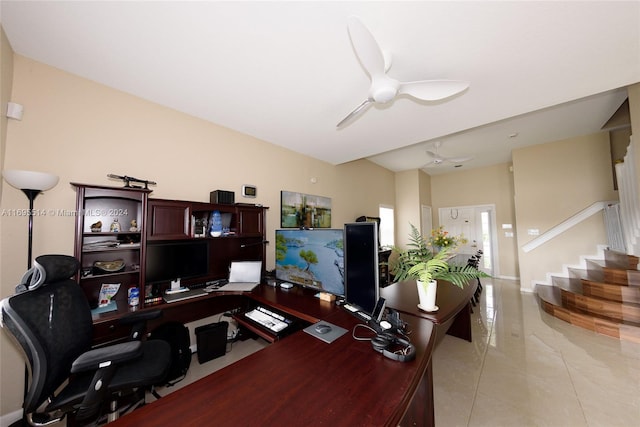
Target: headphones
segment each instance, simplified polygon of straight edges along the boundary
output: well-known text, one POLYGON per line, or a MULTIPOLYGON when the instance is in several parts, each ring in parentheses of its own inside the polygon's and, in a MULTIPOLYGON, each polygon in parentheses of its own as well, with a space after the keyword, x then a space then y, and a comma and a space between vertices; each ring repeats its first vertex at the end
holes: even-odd
POLYGON ((371 338, 371 343, 374 350, 381 353, 386 357, 392 360, 403 362, 407 362, 415 359, 416 354, 415 347, 406 339, 398 336, 390 332, 382 332, 371 338))

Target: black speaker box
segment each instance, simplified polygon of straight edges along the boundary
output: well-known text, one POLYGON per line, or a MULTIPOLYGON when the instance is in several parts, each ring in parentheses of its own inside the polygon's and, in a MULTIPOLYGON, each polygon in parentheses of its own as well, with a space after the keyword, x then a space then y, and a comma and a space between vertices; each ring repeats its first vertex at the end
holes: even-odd
POLYGON ((222 322, 214 323, 198 327, 194 331, 196 336, 197 346, 197 354, 199 363, 201 364, 226 354, 228 322, 224 321, 222 322))
POLYGON ((231 191, 219 190, 214 191, 210 192, 210 203, 215 204, 234 204, 235 193, 231 191))

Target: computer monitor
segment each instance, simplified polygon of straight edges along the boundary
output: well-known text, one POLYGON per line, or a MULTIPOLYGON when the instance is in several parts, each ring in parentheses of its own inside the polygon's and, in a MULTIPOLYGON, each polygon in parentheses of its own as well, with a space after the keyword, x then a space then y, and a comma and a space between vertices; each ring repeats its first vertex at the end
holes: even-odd
POLYGON ((278 229, 276 233, 276 279, 340 296, 344 296, 344 263, 343 230, 339 229, 278 229))
POLYGON ((155 243, 149 243, 146 248, 146 265, 145 282, 149 284, 167 282, 180 278, 181 279, 191 278, 208 275, 209 257, 208 244, 206 240, 187 240, 182 241, 155 243))
POLYGON ((377 226, 376 222, 358 222, 344 224, 345 268, 345 297, 348 304, 356 306, 368 314, 372 313, 379 298, 379 271, 377 226))

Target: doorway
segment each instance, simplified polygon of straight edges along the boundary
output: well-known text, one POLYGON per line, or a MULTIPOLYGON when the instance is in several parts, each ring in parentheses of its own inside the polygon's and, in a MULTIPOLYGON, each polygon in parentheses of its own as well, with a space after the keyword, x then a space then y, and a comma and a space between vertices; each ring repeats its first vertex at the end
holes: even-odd
POLYGON ((479 266, 481 270, 494 277, 498 274, 497 251, 497 234, 495 216, 495 205, 482 205, 478 206, 464 206, 439 208, 439 224, 443 226, 446 231, 453 235, 462 235, 467 241, 467 243, 459 246, 458 253, 474 255, 481 249, 483 253, 479 266))

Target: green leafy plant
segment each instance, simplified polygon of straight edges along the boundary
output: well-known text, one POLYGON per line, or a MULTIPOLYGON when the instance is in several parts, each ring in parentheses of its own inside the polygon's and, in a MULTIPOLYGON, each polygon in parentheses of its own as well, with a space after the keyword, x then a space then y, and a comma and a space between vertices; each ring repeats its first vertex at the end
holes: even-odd
POLYGON ((472 266, 451 264, 448 262, 454 254, 455 245, 446 246, 437 252, 431 251, 427 242, 414 225, 410 224, 412 229, 409 238, 408 249, 404 250, 396 248, 392 248, 397 256, 391 264, 391 272, 397 282, 412 279, 418 280, 427 285, 430 281, 438 279, 448 281, 462 289, 470 280, 490 276, 472 266))

